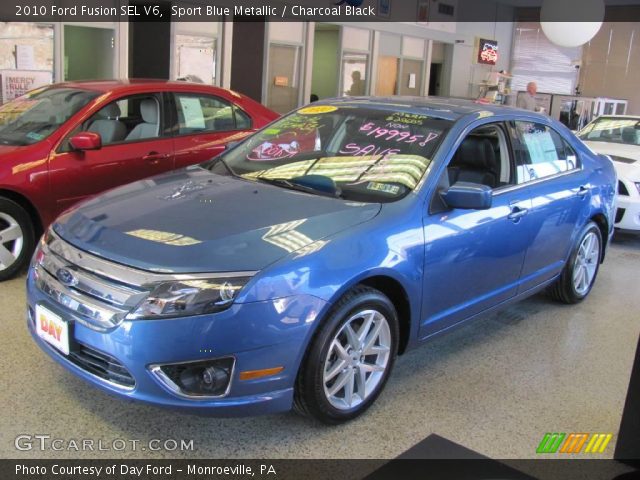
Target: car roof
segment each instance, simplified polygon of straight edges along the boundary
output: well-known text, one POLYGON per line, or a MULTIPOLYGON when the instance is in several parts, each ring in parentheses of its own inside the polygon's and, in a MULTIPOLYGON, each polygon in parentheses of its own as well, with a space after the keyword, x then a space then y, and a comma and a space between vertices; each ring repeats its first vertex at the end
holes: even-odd
POLYGON ((104 93, 126 91, 132 89, 138 90, 147 87, 161 91, 173 90, 176 91, 202 91, 207 90, 224 91, 239 95, 229 90, 207 84, 184 81, 173 81, 157 79, 147 79, 137 78, 135 79, 71 81, 53 84, 52 87, 66 87, 98 91, 104 93))
POLYGON ((609 114, 605 114, 596 118, 596 120, 602 118, 624 119, 638 120, 640 120, 640 116, 638 115, 619 115, 609 114))
POLYGON ((431 116, 455 121, 467 115, 482 112, 490 112, 494 115, 525 114, 543 119, 548 117, 533 112, 513 107, 484 103, 473 100, 456 98, 436 97, 395 96, 393 97, 345 97, 319 101, 318 104, 339 105, 354 107, 369 107, 425 114, 431 116))

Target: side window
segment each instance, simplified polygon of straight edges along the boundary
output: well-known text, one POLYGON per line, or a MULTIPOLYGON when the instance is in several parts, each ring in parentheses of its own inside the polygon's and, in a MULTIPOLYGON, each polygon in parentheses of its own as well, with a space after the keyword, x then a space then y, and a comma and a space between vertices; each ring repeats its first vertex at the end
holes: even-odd
POLYGON ((219 132, 247 128, 244 125, 251 123, 249 118, 242 112, 233 105, 225 100, 216 97, 177 93, 175 97, 176 108, 178 117, 178 135, 193 134, 204 132, 219 132), (237 123, 243 125, 237 127, 237 123))
POLYGON ((234 104, 234 111, 236 124, 236 128, 240 130, 247 130, 252 128, 252 122, 250 117, 246 113, 236 106, 234 104))
POLYGON ((504 129, 498 125, 485 125, 474 130, 466 136, 454 154, 446 170, 449 178, 449 185, 459 182, 468 182, 486 185, 495 190, 513 183, 512 166, 504 129))
POLYGON ((71 151, 68 141, 70 137, 81 131, 88 131, 100 134, 103 146, 155 138, 161 136, 161 111, 159 97, 153 94, 140 94, 119 99, 106 105, 71 133, 67 139, 62 145, 60 151, 71 151))
POLYGON ((517 165, 516 170, 517 183, 520 184, 576 169, 579 167, 576 153, 562 137, 559 133, 545 125, 532 122, 517 121, 513 123, 512 132, 517 165))

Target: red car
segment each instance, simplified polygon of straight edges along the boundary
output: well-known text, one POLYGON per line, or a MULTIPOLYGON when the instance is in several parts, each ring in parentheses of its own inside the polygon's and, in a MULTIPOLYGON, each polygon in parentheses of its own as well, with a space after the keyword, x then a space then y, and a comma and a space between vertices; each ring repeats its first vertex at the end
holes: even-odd
POLYGON ((108 189, 163 172, 205 161, 223 151, 227 143, 241 138, 277 118, 278 114, 245 96, 229 90, 194 83, 138 80, 61 83, 35 90, 0 107, 0 281, 9 278, 27 263, 36 239, 57 215, 79 201, 108 189))

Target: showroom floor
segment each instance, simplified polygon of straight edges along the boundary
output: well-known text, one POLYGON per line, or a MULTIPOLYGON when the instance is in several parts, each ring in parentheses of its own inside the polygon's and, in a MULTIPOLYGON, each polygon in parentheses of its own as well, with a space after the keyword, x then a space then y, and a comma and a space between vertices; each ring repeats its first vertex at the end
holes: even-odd
MULTIPOLYGON (((617 433, 640 327, 639 312, 640 237, 622 237, 614 243, 589 299, 576 307, 561 306, 540 295, 501 313, 461 328, 401 357, 383 395, 372 409, 359 420, 337 427, 326 427, 292 414, 240 419, 220 419, 191 416, 115 399, 81 382, 49 359, 32 341, 25 326, 24 276, 0 285, 0 312, 4 333, 0 338, 2 377, 0 429, 0 458, 82 457, 113 458, 127 457, 290 458, 392 458, 433 433, 493 458, 532 458, 545 432, 617 433), (47 434, 53 438, 101 440, 109 445, 116 439, 147 441, 151 439, 194 440, 195 452, 162 451, 88 452, 16 451, 13 440, 19 434, 47 434)), ((614 440, 604 455, 612 456, 614 440)))

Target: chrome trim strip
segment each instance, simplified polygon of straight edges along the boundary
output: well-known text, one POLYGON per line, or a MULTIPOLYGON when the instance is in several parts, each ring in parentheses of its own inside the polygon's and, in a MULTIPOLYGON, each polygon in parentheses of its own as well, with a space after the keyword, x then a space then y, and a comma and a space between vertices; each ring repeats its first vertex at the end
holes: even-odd
POLYGON ((116 326, 124 319, 129 310, 124 310, 113 306, 101 305, 61 284, 56 278, 51 275, 40 265, 36 264, 33 271, 36 285, 40 290, 56 302, 78 314, 73 318, 80 323, 92 329, 103 331, 107 330, 116 326))
POLYGON ((59 256, 85 270, 91 271, 119 283, 123 283, 133 286, 143 286, 168 281, 175 281, 222 278, 251 277, 256 275, 259 271, 200 273, 183 273, 177 274, 151 272, 126 266, 103 259, 92 253, 88 253, 73 246, 60 238, 51 228, 48 233, 51 238, 48 243, 50 249, 59 256))
POLYGON ((194 401, 204 401, 212 399, 218 399, 226 397, 229 393, 233 382, 236 366, 236 358, 233 356, 224 356, 210 359, 196 360, 149 365, 148 369, 154 378, 167 390, 178 397, 194 401), (231 358, 233 362, 229 378, 229 382, 224 393, 220 395, 206 395, 190 394, 185 392, 167 375, 161 370, 161 366, 179 365, 227 359, 231 358))
POLYGON ((508 185, 502 188, 497 189, 493 190, 493 195, 497 196, 502 194, 535 185, 540 183, 567 176, 575 174, 583 170, 582 165, 581 167, 570 170, 547 176, 538 178, 530 181, 518 184, 508 185))

